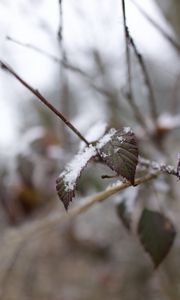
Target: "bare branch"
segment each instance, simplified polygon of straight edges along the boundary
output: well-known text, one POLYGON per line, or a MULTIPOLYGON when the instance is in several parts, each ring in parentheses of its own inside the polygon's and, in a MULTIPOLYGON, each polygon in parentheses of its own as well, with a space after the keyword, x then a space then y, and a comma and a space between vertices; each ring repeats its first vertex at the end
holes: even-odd
POLYGON ((131 68, 130 49, 129 45, 130 41, 130 36, 128 26, 127 27, 126 14, 125 2, 126 1, 122 0, 122 1, 123 21, 125 37, 126 49, 127 70, 127 79, 129 87, 129 90, 127 99, 130 105, 137 120, 142 126, 147 133, 149 134, 149 131, 145 120, 141 112, 135 102, 132 86, 131 68))
POLYGON ((28 48, 41 54, 45 56, 50 59, 56 63, 61 63, 62 61, 61 59, 54 55, 50 53, 45 50, 38 47, 32 44, 28 43, 24 43, 16 39, 9 36, 6 36, 6 38, 7 40, 17 44, 18 45, 23 47, 28 48))
POLYGON ((27 48, 34 51, 39 53, 44 56, 56 63, 60 64, 67 69, 80 75, 84 77, 88 80, 90 80, 89 75, 84 71, 76 66, 72 65, 66 60, 61 59, 58 57, 50 53, 43 49, 38 47, 35 45, 29 43, 25 43, 18 40, 9 36, 6 36, 7 40, 12 42, 16 44, 25 48, 27 48))
POLYGON ((148 91, 148 96, 149 104, 151 111, 151 115, 153 120, 156 125, 157 122, 157 118, 158 116, 156 106, 156 100, 154 94, 153 88, 151 84, 151 80, 150 80, 148 72, 142 55, 138 50, 134 41, 132 37, 133 36, 129 36, 130 44, 131 44, 135 54, 137 58, 142 71, 142 73, 144 77, 144 81, 148 91))
POLYGON ((180 175, 178 171, 178 167, 176 170, 173 166, 164 164, 162 163, 156 163, 158 162, 148 160, 141 157, 139 159, 139 164, 140 166, 145 168, 146 169, 150 169, 161 172, 162 173, 168 174, 169 175, 173 175, 177 177, 179 179, 180 179, 180 175))
POLYGON ((152 17, 147 14, 145 10, 143 10, 139 4, 133 0, 131 0, 131 1, 142 15, 158 30, 171 45, 175 48, 179 55, 180 53, 180 44, 171 37, 154 19, 152 19, 152 17))
POLYGON ((75 127, 68 121, 66 117, 53 106, 39 91, 35 89, 31 86, 23 79, 9 66, 1 60, 0 61, 0 66, 3 70, 7 71, 13 76, 24 86, 33 94, 43 103, 55 114, 74 132, 77 136, 89 146, 89 143, 75 127))
POLYGON ((59 9, 60 23, 58 32, 58 36, 59 40, 60 48, 62 56, 62 60, 63 62, 67 61, 66 52, 65 53, 64 42, 63 44, 64 40, 63 31, 64 31, 63 16, 63 0, 59 0, 59 9))

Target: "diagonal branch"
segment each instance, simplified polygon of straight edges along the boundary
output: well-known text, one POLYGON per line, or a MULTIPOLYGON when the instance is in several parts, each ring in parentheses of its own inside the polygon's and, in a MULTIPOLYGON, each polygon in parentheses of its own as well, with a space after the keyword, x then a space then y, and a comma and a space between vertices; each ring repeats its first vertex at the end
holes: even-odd
POLYGON ((82 141, 84 141, 87 146, 89 146, 89 143, 75 127, 68 121, 66 117, 53 106, 39 91, 31 86, 23 79, 9 66, 1 60, 0 61, 0 68, 8 72, 13 76, 34 95, 43 103, 55 114, 74 132, 82 141))

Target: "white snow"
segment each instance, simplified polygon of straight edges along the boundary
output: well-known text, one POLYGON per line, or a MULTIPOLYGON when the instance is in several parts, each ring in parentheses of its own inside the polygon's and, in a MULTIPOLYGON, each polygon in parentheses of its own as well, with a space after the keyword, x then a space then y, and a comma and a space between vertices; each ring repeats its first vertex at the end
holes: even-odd
POLYGON ((110 130, 110 131, 102 137, 99 141, 96 146, 96 148, 100 150, 103 146, 109 142, 111 138, 117 131, 113 128, 111 129, 110 130))
MULTIPOLYGON (((99 139, 104 135, 107 127, 107 123, 103 121, 100 121, 96 123, 91 127, 90 127, 85 136, 86 140, 89 142, 97 141, 99 139)), ((85 147, 85 143, 83 142, 81 142, 80 145, 80 149, 83 149, 85 147)))
POLYGON ((125 140, 122 136, 118 136, 120 137, 117 137, 117 140, 122 144, 125 140))
POLYGON ((132 133, 132 129, 129 127, 125 127, 124 126, 123 131, 125 134, 132 133))
POLYGON ((159 127, 170 129, 177 128, 175 127, 180 127, 180 115, 172 115, 168 113, 164 113, 160 115, 158 119, 158 123, 159 127))
POLYGON ((88 131, 86 137, 87 140, 91 142, 94 141, 95 141, 101 138, 105 133, 107 127, 107 123, 105 122, 99 121, 99 122, 93 125, 88 131))
POLYGON ((63 171, 60 175, 61 179, 62 177, 65 184, 65 190, 68 191, 72 190, 75 188, 76 182, 82 170, 86 165, 91 158, 97 154, 95 147, 91 146, 90 146, 81 151, 80 151, 66 167, 65 171, 63 171))
POLYGON ((126 208, 129 213, 133 212, 133 208, 139 191, 139 187, 138 186, 136 187, 130 187, 127 189, 126 189, 114 197, 114 201, 116 204, 123 203, 121 202, 125 201, 126 208))

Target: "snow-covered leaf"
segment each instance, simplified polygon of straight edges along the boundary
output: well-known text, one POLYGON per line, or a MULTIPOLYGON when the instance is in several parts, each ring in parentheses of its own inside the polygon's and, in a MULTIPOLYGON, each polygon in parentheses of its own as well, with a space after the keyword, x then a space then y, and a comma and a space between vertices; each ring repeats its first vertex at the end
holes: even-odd
POLYGON ((98 150, 99 154, 104 162, 113 170, 119 175, 123 176, 133 184, 134 184, 134 180, 136 168, 138 161, 138 148, 136 139, 135 135, 129 127, 124 127, 123 129, 117 130, 112 130, 102 138, 96 146, 98 150))
POLYGON ((93 142, 90 146, 85 148, 81 148, 80 152, 76 155, 72 161, 67 165, 65 169, 59 176, 56 187, 58 194, 66 209, 68 208, 69 204, 72 200, 75 195, 75 192, 77 181, 82 171, 88 162, 91 158, 99 156, 102 161, 119 175, 121 175, 127 179, 134 185, 134 179, 136 167, 138 160, 138 149, 135 136, 131 129, 128 127, 118 130, 112 129, 96 142, 93 142))
POLYGON ((58 193, 59 197, 63 203, 66 210, 68 209, 69 204, 72 200, 75 195, 75 190, 77 182, 78 179, 81 174, 82 171, 86 166, 89 161, 92 157, 96 156, 97 153, 95 147, 91 146, 89 146, 84 149, 77 154, 73 159, 66 167, 64 171, 60 174, 56 182, 56 189, 58 193))
POLYGON ((158 212, 147 209, 144 209, 141 216, 138 226, 138 232, 140 240, 143 246, 148 253, 151 257, 154 263, 155 267, 157 267, 161 263, 168 253, 174 241, 176 233, 174 226, 169 218, 166 217, 162 214, 158 212))

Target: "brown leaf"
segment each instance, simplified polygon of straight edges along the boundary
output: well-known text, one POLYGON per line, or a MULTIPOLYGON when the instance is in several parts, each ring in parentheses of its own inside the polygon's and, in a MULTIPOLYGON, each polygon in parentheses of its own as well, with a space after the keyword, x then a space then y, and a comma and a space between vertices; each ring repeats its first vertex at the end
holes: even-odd
POLYGON ((86 166, 89 161, 92 157, 96 156, 97 152, 95 148, 92 146, 90 146, 85 148, 76 155, 75 156, 72 161, 68 164, 67 165, 65 169, 59 176, 56 182, 56 188, 58 195, 60 199, 63 203, 66 210, 68 209, 69 204, 72 200, 75 195, 75 191, 77 183, 78 178, 80 177, 81 173, 86 166))
MULTIPOLYGON (((138 161, 138 153, 139 155, 137 143, 135 135, 129 127, 125 127, 125 128, 115 131, 115 132, 110 138, 103 146, 99 146, 99 151, 98 149, 99 154, 104 162, 113 170, 119 175, 123 176, 133 184, 134 184, 134 180, 136 168, 138 161)), ((98 143, 97 146, 98 148, 98 143)))
POLYGON ((143 246, 148 253, 151 257, 154 263, 155 267, 159 267, 158 266, 164 259, 170 250, 174 241, 176 233, 174 226, 169 218, 166 217, 162 214, 158 212, 147 209, 144 209, 141 216, 138 226, 138 232, 140 240, 143 246))

